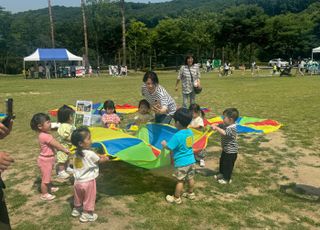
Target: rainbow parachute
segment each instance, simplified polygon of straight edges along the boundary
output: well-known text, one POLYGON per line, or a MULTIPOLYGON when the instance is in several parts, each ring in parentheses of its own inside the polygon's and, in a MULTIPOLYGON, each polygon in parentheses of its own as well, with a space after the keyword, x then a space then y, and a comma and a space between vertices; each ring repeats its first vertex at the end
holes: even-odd
MULTIPOLYGON (((236 122, 237 126, 237 132, 240 133, 268 133, 276 131, 282 126, 282 124, 274 120, 257 118, 249 117, 239 117, 236 122)), ((221 115, 220 117, 216 117, 206 120, 206 124, 204 125, 213 124, 218 124, 223 123, 223 118, 221 115)))
MULTIPOLYGON (((150 169, 158 168, 164 166, 169 165, 171 161, 169 150, 164 150, 161 145, 161 141, 165 140, 169 141, 173 135, 178 130, 174 127, 163 124, 150 123, 140 127, 136 136, 133 136, 117 130, 108 129, 100 127, 90 127, 92 138, 92 147, 100 149, 103 149, 106 154, 126 162, 143 168, 150 169)), ((202 132, 192 129, 194 136, 194 142, 193 149, 195 153, 200 151, 207 146, 208 137, 212 134, 212 131, 202 132)))
MULTIPOLYGON (((117 113, 122 114, 127 114, 134 113, 138 111, 138 108, 139 107, 128 104, 125 104, 121 105, 117 105, 115 106, 117 113)), ((103 110, 103 103, 96 103, 92 105, 94 106, 93 107, 92 114, 99 114, 99 112, 102 108, 103 110)), ((57 116, 58 108, 49 110, 49 114, 52 116, 57 116)), ((70 107, 75 110, 76 110, 76 107, 72 105, 67 105, 70 107)))

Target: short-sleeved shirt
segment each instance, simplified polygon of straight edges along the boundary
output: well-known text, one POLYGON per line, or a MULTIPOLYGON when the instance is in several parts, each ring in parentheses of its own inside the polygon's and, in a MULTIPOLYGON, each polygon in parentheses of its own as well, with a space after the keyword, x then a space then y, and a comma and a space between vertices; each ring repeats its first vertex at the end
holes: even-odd
POLYGON ((192 127, 197 127, 201 126, 199 127, 204 127, 204 123, 202 118, 199 116, 197 118, 193 118, 189 126, 192 127))
POLYGON ((191 75, 192 73, 192 77, 194 82, 199 80, 200 78, 200 71, 198 65, 195 64, 189 67, 186 65, 181 66, 177 79, 182 81, 182 93, 185 94, 189 94, 193 92, 193 83, 191 79, 191 75), (190 72, 189 70, 190 68, 190 72), (189 73, 191 72, 191 74, 189 73))
POLYGON ((72 146, 71 141, 71 135, 75 128, 70 124, 68 123, 61 123, 57 131, 58 135, 57 139, 64 147, 69 148, 72 146))
POLYGON ((237 138, 237 133, 236 124, 234 124, 227 126, 223 124, 220 124, 219 127, 225 130, 226 134, 227 135, 221 135, 221 142, 222 150, 226 153, 230 154, 234 154, 238 152, 238 146, 236 138, 237 138))
POLYGON ((166 107, 168 111, 167 114, 172 115, 174 114, 177 108, 176 109, 176 104, 174 100, 168 93, 161 85, 157 84, 154 92, 152 93, 150 93, 147 89, 146 84, 144 83, 141 88, 141 93, 150 104, 151 105, 160 104, 161 107, 166 107))
POLYGON ((182 167, 195 163, 195 159, 192 147, 193 143, 193 132, 189 129, 182 129, 184 130, 180 130, 176 133, 175 133, 167 144, 167 148, 171 150, 173 152, 174 166, 175 167, 182 167))
POLYGON ((101 119, 103 123, 105 126, 105 127, 109 128, 111 124, 113 124, 118 125, 120 122, 120 118, 116 113, 108 114, 104 113, 106 114, 103 114, 101 119))
POLYGON ((54 149, 50 144, 51 141, 55 139, 54 138, 51 134, 43 132, 40 132, 38 138, 39 143, 40 147, 40 155, 43 156, 53 156, 55 153, 54 149))
POLYGON ((90 150, 83 150, 84 157, 79 156, 75 154, 74 161, 74 177, 76 182, 84 182, 92 180, 98 177, 99 173, 99 169, 98 165, 99 157, 96 153, 90 150))

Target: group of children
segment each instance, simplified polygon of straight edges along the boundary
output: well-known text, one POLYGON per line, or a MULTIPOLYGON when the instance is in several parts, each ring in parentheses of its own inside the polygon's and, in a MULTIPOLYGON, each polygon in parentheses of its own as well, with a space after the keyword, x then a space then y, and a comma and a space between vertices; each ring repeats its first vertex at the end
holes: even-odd
MULTIPOLYGON (((96 194, 96 179, 99 174, 98 164, 110 160, 106 156, 97 154, 91 150, 91 135, 89 129, 85 127, 81 127, 77 129, 73 126, 73 122, 74 110, 68 106, 65 105, 58 109, 58 121, 60 124, 57 132, 58 136, 57 140, 50 134, 51 126, 50 117, 46 114, 42 113, 38 113, 33 116, 30 123, 31 128, 38 132, 38 140, 40 147, 40 153, 37 162, 41 172, 41 194, 40 199, 47 201, 53 200, 56 196, 52 194, 56 192, 60 189, 52 185, 51 180, 51 174, 56 162, 55 157, 55 152, 57 152, 57 177, 63 179, 68 179, 72 173, 74 180, 74 207, 71 214, 74 217, 78 217, 81 222, 90 222, 94 221, 99 217, 94 213, 96 194), (70 149, 72 145, 76 146, 76 151, 71 159, 70 149)), ((167 202, 181 204, 181 195, 190 199, 195 199, 194 191, 195 157, 192 149, 193 139, 193 133, 189 128, 204 130, 203 113, 198 104, 192 104, 189 109, 181 108, 176 111, 173 117, 175 121, 175 126, 178 130, 168 142, 164 141, 162 143, 163 147, 171 150, 175 169, 174 176, 177 180, 175 192, 173 196, 169 195, 166 198, 167 202), (187 193, 183 193, 184 182, 187 182, 189 186, 187 193)), ((219 174, 215 176, 219 183, 224 184, 231 183, 231 176, 234 164, 237 157, 236 127, 235 122, 239 115, 236 109, 233 108, 223 111, 224 123, 218 126, 212 125, 212 128, 221 134, 221 138, 222 152, 219 165, 219 174)), ((119 128, 120 118, 116 113, 114 101, 108 100, 104 104, 104 108, 105 112, 102 116, 102 123, 107 128, 119 128)), ((134 119, 136 124, 141 125, 153 120, 150 104, 145 100, 140 100, 138 112, 134 119)), ((205 154, 205 149, 199 155, 201 168, 205 166, 204 160, 205 154)))

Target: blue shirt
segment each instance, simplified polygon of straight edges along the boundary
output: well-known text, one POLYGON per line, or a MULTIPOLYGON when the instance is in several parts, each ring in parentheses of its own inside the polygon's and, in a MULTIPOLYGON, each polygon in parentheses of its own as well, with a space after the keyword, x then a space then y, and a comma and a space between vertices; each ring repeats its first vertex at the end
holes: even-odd
POLYGON ((176 133, 173 136, 167 144, 167 148, 171 150, 173 152, 174 166, 175 167, 183 167, 195 163, 195 159, 192 147, 193 143, 193 132, 189 129, 182 129, 184 130, 180 130, 176 133))

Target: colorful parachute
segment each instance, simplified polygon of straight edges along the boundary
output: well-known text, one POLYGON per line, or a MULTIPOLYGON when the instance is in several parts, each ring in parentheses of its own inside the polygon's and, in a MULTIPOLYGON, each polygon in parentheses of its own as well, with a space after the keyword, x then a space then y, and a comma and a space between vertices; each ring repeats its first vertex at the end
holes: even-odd
MULTIPOLYGON (((171 160, 169 151, 162 148, 161 141, 165 140, 169 141, 177 129, 171 126, 163 124, 150 123, 140 127, 136 136, 133 136, 120 131, 98 127, 90 127, 92 138, 92 145, 94 148, 103 149, 106 154, 142 168, 151 169, 162 167, 170 164, 171 160)), ((211 130, 204 133, 196 130, 192 130, 194 133, 194 143, 193 147, 195 154, 207 146, 208 137, 212 134, 211 130)))
MULTIPOLYGON (((116 109, 117 113, 122 114, 127 114, 134 113, 138 111, 138 108, 139 107, 128 104, 125 104, 121 105, 116 105, 116 109)), ((92 105, 94 106, 93 107, 92 114, 99 114, 99 112, 103 107, 103 103, 96 103, 92 105)), ((48 111, 51 116, 57 116, 58 109, 53 109, 48 111)), ((72 105, 67 105, 69 106, 75 110, 76 110, 76 107, 72 105)))
MULTIPOLYGON (((240 133, 268 133, 273 132, 279 129, 282 125, 282 124, 274 120, 257 118, 249 117, 239 117, 236 122, 237 126, 237 132, 240 133)), ((212 124, 219 124, 223 122, 223 118, 221 115, 220 117, 216 117, 206 120, 205 125, 212 124)))

